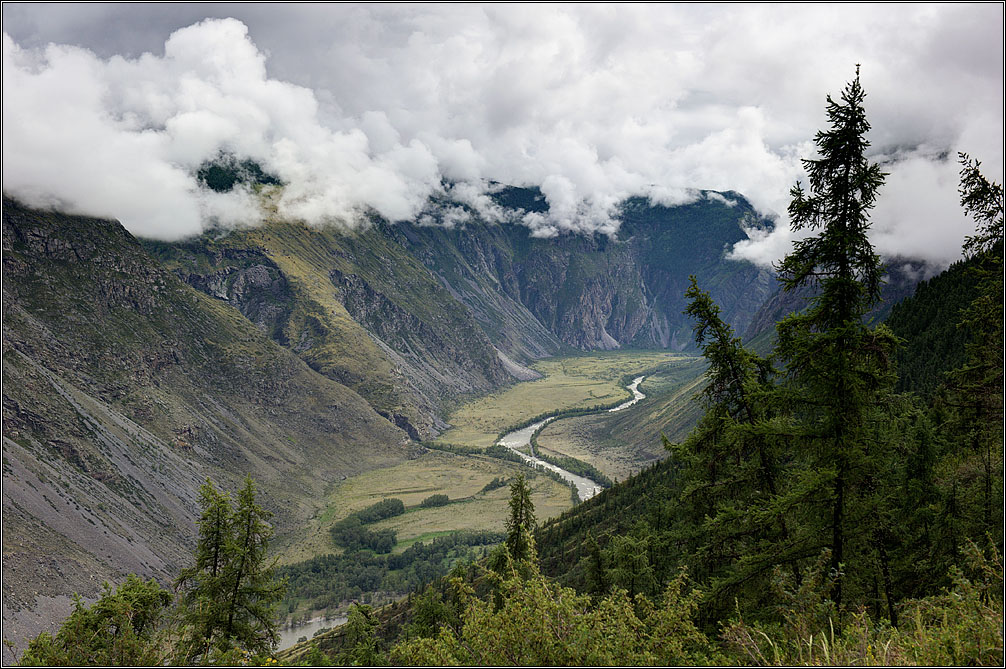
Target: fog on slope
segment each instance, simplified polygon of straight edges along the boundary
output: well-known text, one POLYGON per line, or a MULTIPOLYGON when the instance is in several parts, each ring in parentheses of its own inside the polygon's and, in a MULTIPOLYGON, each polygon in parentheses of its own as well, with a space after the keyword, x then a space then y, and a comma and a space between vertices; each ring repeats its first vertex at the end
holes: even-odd
MULTIPOLYGON (((393 221, 421 218, 431 196, 465 205, 489 220, 513 220, 485 195, 494 183, 539 186, 548 203, 548 212, 525 212, 515 219, 541 237, 567 230, 610 233, 617 229, 616 205, 631 194, 645 195, 662 205, 689 202, 700 188, 741 191, 762 213, 781 215, 775 232, 753 230, 734 254, 765 265, 787 252, 791 237, 784 215, 790 185, 803 176, 800 158, 812 157, 812 134, 824 125, 824 96, 837 95, 860 61, 877 156, 891 172, 875 213, 875 242, 882 253, 924 257, 942 265, 953 259, 970 227, 957 208, 955 151, 964 150, 983 160, 993 179, 1002 175, 1002 7, 808 8, 658 6, 476 7, 320 6, 281 10, 229 5, 204 11, 241 17, 206 19, 171 32, 166 41, 114 51, 118 39, 100 20, 110 8, 64 9, 45 18, 63 42, 91 34, 91 44, 73 46, 16 41, 18 20, 32 9, 5 10, 3 46, 3 190, 31 204, 118 218, 135 234, 165 240, 194 235, 212 225, 253 225, 263 217, 258 196, 245 186, 222 194, 200 186, 195 172, 222 152, 256 161, 286 184, 274 201, 282 217, 355 226, 374 213, 393 221), (100 44, 102 56, 84 47, 100 44)), ((183 10, 169 6, 116 14, 118 27, 164 25, 183 10)), ((459 208, 440 220, 456 223, 468 214, 459 208)))

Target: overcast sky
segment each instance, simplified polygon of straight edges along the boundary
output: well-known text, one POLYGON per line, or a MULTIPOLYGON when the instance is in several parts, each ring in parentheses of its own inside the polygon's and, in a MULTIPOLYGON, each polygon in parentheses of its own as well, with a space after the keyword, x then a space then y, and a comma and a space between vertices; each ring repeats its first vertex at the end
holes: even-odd
POLYGON ((737 254, 765 264, 787 252, 790 237, 784 216, 790 187, 803 176, 800 159, 813 156, 813 134, 826 126, 825 96, 838 97, 861 63, 873 149, 890 174, 874 213, 874 242, 882 253, 920 256, 942 265, 956 258, 971 225, 958 211, 956 152, 964 151, 981 160, 987 177, 1003 181, 1003 4, 756 5, 688 4, 493 5, 211 4, 3 4, 3 191, 31 202, 120 219, 134 234, 167 239, 196 234, 211 220, 248 225, 261 217, 250 193, 212 194, 196 188, 194 170, 221 150, 256 159, 286 182, 280 212, 316 223, 353 220, 369 209, 393 220, 415 218, 444 181, 456 184, 447 195, 493 215, 484 194, 489 181, 542 187, 551 213, 522 221, 543 236, 565 229, 612 231, 614 205, 629 194, 642 194, 664 203, 688 201, 695 189, 738 190, 765 213, 780 215, 777 233, 740 245, 737 254))

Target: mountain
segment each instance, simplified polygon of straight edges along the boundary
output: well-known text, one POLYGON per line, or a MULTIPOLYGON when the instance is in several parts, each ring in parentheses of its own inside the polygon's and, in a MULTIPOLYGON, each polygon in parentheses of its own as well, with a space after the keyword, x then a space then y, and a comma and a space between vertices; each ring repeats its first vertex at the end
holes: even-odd
MULTIPOLYGON (((738 195, 703 193, 693 204, 667 208, 634 198, 621 207, 622 228, 616 237, 565 233, 551 239, 536 238, 525 226, 487 222, 472 212, 468 222, 454 227, 376 221, 362 230, 320 229, 274 218, 260 227, 210 233, 178 243, 139 242, 114 221, 31 209, 5 197, 3 207, 4 622, 7 636, 25 639, 70 610, 69 594, 95 595, 102 580, 118 581, 128 572, 169 581, 191 554, 197 490, 207 477, 230 489, 247 473, 257 479, 281 542, 290 541, 315 511, 324 491, 340 478, 403 461, 417 441, 444 430, 448 406, 536 375, 524 364, 556 353, 620 347, 689 348, 691 324, 683 317, 683 287, 692 272, 723 302, 726 315, 740 327, 748 323, 771 284, 766 271, 724 256, 757 220, 752 208, 738 195)), ((503 188, 494 197, 512 218, 544 205, 536 189, 503 188)), ((666 416, 654 416, 646 425, 669 425, 666 416)), ((623 424, 618 433, 642 434, 623 424)))
MULTIPOLYGON (((898 391, 918 394, 927 403, 931 401, 935 390, 944 382, 944 372, 963 366, 966 359, 965 348, 968 338, 958 325, 960 309, 978 296, 975 260, 958 262, 932 278, 919 282, 920 273, 916 265, 902 260, 889 263, 889 279, 884 288, 884 301, 871 312, 871 317, 885 322, 903 342, 897 353, 898 391)), ((611 538, 630 534, 639 519, 644 518, 655 527, 668 522, 668 510, 680 486, 676 473, 678 467, 673 458, 666 458, 624 481, 542 525, 537 542, 543 572, 577 588, 585 588, 592 538, 603 547, 611 538)), ((676 397, 673 403, 656 405, 636 420, 654 425, 656 416, 673 427, 679 424, 669 419, 673 412, 703 412, 700 403, 676 397)), ((776 292, 761 308, 752 327, 756 329, 760 319, 782 317, 801 305, 806 297, 776 292)), ((628 427, 615 424, 607 429, 623 439, 627 439, 628 427)), ((763 330, 753 342, 770 345, 771 330, 763 330)), ((672 442, 687 435, 678 433, 667 435, 672 442)), ((628 413, 618 419, 623 421, 636 415, 628 413)))
POLYGON ((217 235, 208 234, 187 242, 172 244, 145 242, 147 249, 178 277, 208 295, 237 309, 270 337, 323 375, 356 390, 378 411, 417 439, 435 434, 446 426, 441 419, 444 401, 488 392, 514 381, 497 351, 463 306, 419 262, 375 227, 356 232, 335 227, 316 229, 301 224, 274 221, 257 228, 217 235))
MULTIPOLYGON (((727 252, 751 226, 766 225, 739 194, 703 192, 693 204, 667 208, 637 197, 624 202, 619 213, 623 226, 617 237, 565 233, 551 239, 536 238, 525 225, 487 222, 469 208, 465 224, 445 224, 458 206, 433 203, 422 223, 375 220, 359 231, 339 227, 311 228, 302 224, 273 220, 259 227, 232 231, 211 231, 196 239, 175 243, 143 242, 149 253, 191 286, 238 309, 265 334, 300 357, 316 371, 357 391, 380 413, 418 439, 434 436, 444 429, 445 404, 537 376, 526 365, 536 359, 568 352, 626 347, 692 349, 691 325, 682 314, 688 274, 694 274, 723 302, 726 318, 745 328, 773 285, 769 273, 749 263, 725 259, 727 252)), ((494 194, 508 221, 545 208, 538 189, 507 187, 494 194)))
MULTIPOLYGON (((755 313, 746 329, 736 330, 753 349, 763 353, 770 349, 776 323, 789 314, 805 308, 814 291, 804 288, 787 292, 782 290, 781 284, 776 284, 773 289, 755 313)), ((880 322, 885 320, 897 304, 911 296, 925 276, 932 273, 932 268, 924 261, 910 258, 894 257, 885 260, 886 275, 881 289, 880 300, 866 315, 867 321, 880 322)))
MULTIPOLYGON (((227 304, 192 288, 158 263, 116 222, 29 209, 6 198, 3 204, 3 613, 5 637, 23 638, 70 611, 69 594, 95 595, 104 579, 118 582, 127 571, 169 582, 193 551, 197 488, 208 476, 230 489, 247 473, 257 480, 282 542, 316 511, 317 500, 332 482, 361 471, 400 462, 409 456, 409 435, 381 416, 355 391, 317 372, 227 304)), ((272 312, 263 304, 256 314, 266 322, 272 312)))
MULTIPOLYGON (((490 223, 473 214, 468 222, 451 225, 399 224, 387 227, 388 233, 424 263, 469 308, 492 341, 509 356, 521 361, 560 351, 564 345, 581 351, 624 347, 692 350, 691 325, 682 313, 685 307, 684 292, 691 274, 721 303, 726 320, 743 330, 774 286, 769 272, 750 263, 726 258, 734 243, 746 238, 746 228, 768 225, 739 194, 703 191, 693 203, 669 208, 639 197, 623 201, 617 216, 621 223, 616 237, 565 232, 553 238, 536 238, 525 226, 490 223)), ((506 188, 495 195, 497 203, 516 214, 539 211, 544 203, 539 190, 531 188, 506 188)), ((433 211, 430 219, 443 223, 446 210, 433 211)))

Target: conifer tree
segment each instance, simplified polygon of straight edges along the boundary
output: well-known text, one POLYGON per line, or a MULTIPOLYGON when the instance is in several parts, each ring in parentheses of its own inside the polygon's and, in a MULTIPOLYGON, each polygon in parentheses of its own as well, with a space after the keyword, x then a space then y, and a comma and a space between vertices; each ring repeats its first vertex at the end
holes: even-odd
POLYGON ((267 559, 268 544, 274 530, 266 521, 272 515, 256 503, 254 481, 247 476, 243 486, 238 493, 237 504, 231 522, 233 529, 233 549, 225 571, 227 588, 225 636, 237 640, 244 648, 257 652, 269 652, 278 641, 273 605, 281 599, 286 586, 275 580, 275 564, 267 559))
POLYGON ((175 582, 175 587, 182 590, 180 602, 187 631, 182 641, 183 653, 190 659, 208 650, 208 644, 222 626, 225 614, 222 605, 227 587, 225 572, 233 544, 232 512, 230 496, 217 489, 208 478, 200 490, 199 502, 202 512, 197 524, 199 536, 193 565, 182 570, 175 582))
POLYGON ((179 646, 180 657, 185 660, 205 659, 211 651, 225 653, 235 647, 258 653, 271 651, 278 639, 273 605, 282 597, 284 585, 275 581, 273 565, 267 562, 266 554, 272 529, 266 521, 270 514, 256 503, 254 482, 248 477, 239 493, 236 507, 232 506, 230 496, 216 489, 208 479, 200 490, 200 503, 203 510, 198 524, 199 538, 194 564, 181 572, 174 585, 183 592, 180 601, 182 636, 179 646))
POLYGON ((730 326, 721 319, 719 308, 693 278, 685 296, 690 300, 685 313, 695 318, 695 339, 709 364, 703 394, 706 413, 683 444, 667 445, 681 468, 682 487, 673 534, 682 551, 682 557, 693 576, 714 579, 705 604, 706 609, 732 606, 742 584, 756 599, 763 596, 774 565, 804 558, 803 547, 791 543, 786 518, 778 503, 782 491, 779 440, 764 428, 770 416, 766 395, 771 392, 771 363, 744 348, 730 326))
POLYGON ((534 505, 530 497, 530 490, 522 472, 511 485, 511 497, 509 502, 510 512, 506 527, 507 535, 505 543, 511 558, 516 561, 527 560, 531 554, 531 537, 536 529, 536 519, 534 513, 534 505))
POLYGON ((806 474, 800 478, 796 496, 805 500, 800 526, 812 540, 831 550, 831 568, 837 575, 831 597, 841 605, 846 574, 854 572, 865 580, 880 535, 874 521, 882 516, 884 471, 890 464, 873 436, 880 420, 877 407, 896 379, 889 359, 896 340, 886 327, 871 328, 862 322, 865 314, 879 298, 884 269, 869 240, 869 214, 886 175, 867 159, 869 125, 863 105, 865 93, 857 76, 843 91, 840 102, 826 98, 830 128, 815 135, 819 158, 802 161, 809 176, 810 194, 798 182, 791 191, 790 218, 793 230, 814 233, 794 243, 794 249, 778 267, 784 291, 810 286, 818 290, 805 311, 789 316, 778 324, 778 354, 785 363, 786 381, 780 391, 781 406, 795 424, 797 456, 805 461, 806 474))
POLYGON ((1003 324, 1003 245, 1004 229, 1002 185, 990 181, 981 174, 979 162, 961 153, 960 192, 962 208, 978 223, 975 234, 968 237, 963 247, 965 257, 975 262, 978 296, 961 310, 959 326, 969 333, 965 364, 948 375, 948 402, 955 412, 948 424, 954 447, 948 457, 958 463, 953 469, 953 477, 963 490, 953 495, 959 497, 963 506, 978 507, 973 510, 953 509, 961 518, 963 534, 980 544, 985 544, 987 531, 997 547, 1002 551, 1003 421, 1003 324))

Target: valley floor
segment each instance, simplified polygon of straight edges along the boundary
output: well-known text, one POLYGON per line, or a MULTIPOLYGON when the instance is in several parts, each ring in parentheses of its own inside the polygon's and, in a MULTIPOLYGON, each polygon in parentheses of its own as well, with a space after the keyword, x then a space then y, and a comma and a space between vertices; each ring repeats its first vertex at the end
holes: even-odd
MULTIPOLYGON (((462 531, 503 531, 508 513, 509 486, 491 487, 493 480, 511 480, 520 472, 527 474, 538 521, 557 516, 574 505, 569 487, 516 463, 481 455, 478 451, 492 445, 503 430, 542 413, 610 404, 626 397, 625 379, 645 373, 657 394, 620 414, 642 414, 668 401, 668 388, 679 391, 674 401, 687 403, 694 393, 680 391, 681 387, 691 387, 702 371, 691 357, 665 351, 618 351, 540 360, 532 366, 543 378, 516 384, 503 391, 469 401, 455 408, 447 418, 452 427, 428 447, 418 446, 409 460, 389 467, 372 470, 335 483, 325 495, 300 538, 278 546, 280 565, 291 565, 343 550, 332 543, 331 526, 350 515, 385 499, 397 498, 405 504, 406 513, 367 525, 372 531, 393 530, 397 539, 392 553, 401 553, 413 544, 462 531), (447 495, 448 504, 428 508, 421 503, 434 495, 447 495), (435 449, 439 446, 453 446, 474 452, 462 454, 435 449)), ((606 413, 554 421, 543 444, 551 454, 572 455, 597 467, 609 477, 622 479, 664 457, 658 428, 641 444, 612 437, 612 421, 624 416, 606 413)), ((295 617, 313 615, 298 608, 295 617)))

